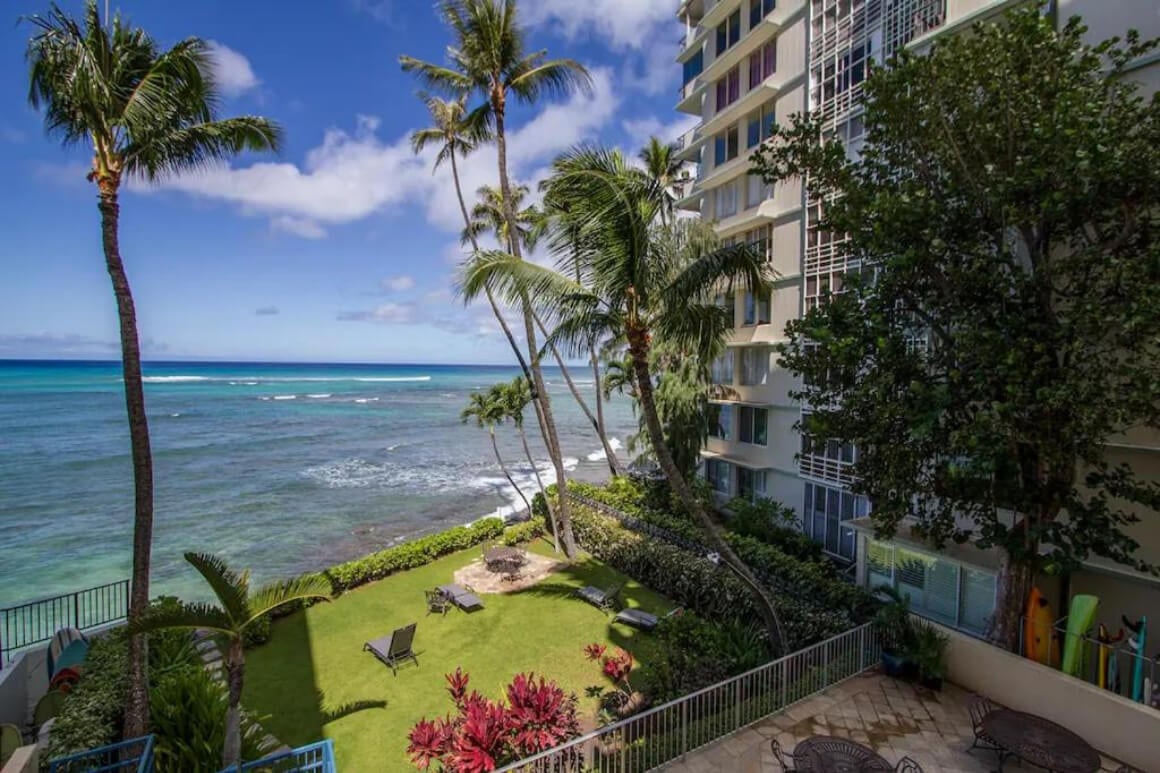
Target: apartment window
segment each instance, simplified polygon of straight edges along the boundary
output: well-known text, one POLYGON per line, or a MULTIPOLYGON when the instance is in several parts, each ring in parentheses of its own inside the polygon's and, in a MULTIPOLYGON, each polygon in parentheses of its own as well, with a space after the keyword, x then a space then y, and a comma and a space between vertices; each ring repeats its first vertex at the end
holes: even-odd
POLYGON ((809 483, 804 486, 803 530, 829 553, 851 560, 855 557, 855 533, 844 524, 848 521, 865 516, 869 511, 868 503, 865 498, 840 489, 809 483))
POLYGON ((767 485, 767 473, 763 470, 753 470, 737 465, 737 495, 751 501, 766 497, 767 485))
POLYGON ((776 40, 770 40, 759 50, 750 55, 748 62, 749 82, 749 90, 755 88, 764 80, 776 72, 776 40))
POLYGON ((745 305, 744 324, 749 325, 764 324, 768 324, 770 320, 770 306, 768 297, 761 297, 751 292, 747 292, 745 296, 745 305))
POLYGON ((760 113, 754 113, 747 121, 747 149, 752 148, 761 142, 761 122, 760 113))
POLYGON ((738 434, 740 442, 766 447, 768 439, 768 409, 748 406, 741 406, 738 413, 739 419, 739 429, 738 434))
POLYGON ((726 352, 714 360, 711 366, 711 383, 719 385, 732 385, 733 381, 733 373, 734 363, 732 350, 727 350, 726 352))
POLYGON ((918 614, 977 635, 984 634, 995 608, 995 573, 959 565, 933 553, 894 545, 888 542, 871 539, 867 541, 867 586, 870 591, 884 584, 910 598, 911 609, 918 614))
POLYGON ((740 69, 738 65, 716 82, 716 110, 719 112, 737 100, 740 95, 739 89, 740 79, 740 69))
POLYGON ((733 408, 731 405, 723 404, 710 404, 710 413, 709 432, 710 436, 722 440, 730 440, 732 436, 733 408))
POLYGON ((683 64, 683 83, 687 84, 693 81, 703 70, 703 63, 704 61, 703 50, 701 50, 683 64))
MULTIPOLYGON (((761 176, 757 174, 749 174, 747 177, 747 208, 751 209, 759 205, 764 201, 772 196, 772 187, 767 185, 761 176)), ((762 245, 762 253, 765 254, 764 245, 762 245)))
POLYGON ((719 166, 737 157, 739 153, 739 130, 736 126, 715 137, 715 165, 719 166))
POLYGON ((741 31, 740 27, 741 21, 741 14, 739 10, 735 12, 717 27, 716 32, 716 53, 718 57, 726 50, 734 45, 739 41, 741 31))
POLYGON ((710 459, 706 461, 705 468, 706 478, 714 491, 728 495, 731 493, 730 479, 730 471, 731 465, 727 462, 717 459, 710 459))
POLYGON ((747 386, 765 385, 768 381, 770 356, 768 350, 763 347, 749 347, 742 350, 741 359, 741 384, 747 386))
POLYGON ((716 189, 716 218, 721 219, 735 215, 738 210, 738 190, 737 181, 735 180, 721 186, 716 189))
POLYGON ((776 4, 775 0, 750 0, 750 29, 755 28, 761 21, 761 20, 775 9, 776 4))
MULTIPOLYGON (((761 258, 767 260, 769 259, 769 242, 771 229, 768 227, 760 227, 744 233, 744 243, 761 258)), ((771 193, 769 189, 765 188, 762 193, 766 199, 771 193)))

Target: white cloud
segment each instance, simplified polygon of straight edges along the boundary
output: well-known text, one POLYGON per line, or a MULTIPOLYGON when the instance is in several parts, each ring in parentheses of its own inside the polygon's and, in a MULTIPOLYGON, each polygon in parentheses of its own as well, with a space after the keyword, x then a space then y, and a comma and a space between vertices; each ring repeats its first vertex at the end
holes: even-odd
POLYGON ((226 96, 237 96, 258 86, 260 82, 254 72, 248 59, 240 53, 219 42, 211 40, 207 43, 213 66, 214 74, 219 87, 226 96))
POLYGON ((622 128, 628 136, 633 148, 640 149, 647 143, 650 137, 655 136, 665 142, 674 142, 686 132, 695 127, 701 121, 698 116, 684 115, 671 122, 665 124, 655 116, 648 116, 643 118, 626 120, 622 122, 622 128))
MULTIPOLYGON (((328 226, 345 224, 415 202, 424 208, 428 221, 445 231, 458 232, 463 226, 447 164, 431 174, 434 151, 415 157, 406 134, 388 143, 377 136, 378 118, 358 115, 353 131, 334 128, 326 131, 319 146, 308 152, 302 163, 262 162, 239 168, 222 165, 185 174, 159 183, 158 187, 238 205, 245 214, 269 216, 272 227, 308 238, 320 238, 328 226)), ((592 137, 613 118, 617 103, 609 70, 594 69, 592 94, 575 94, 565 102, 550 104, 509 135, 509 164, 513 178, 535 185, 529 177, 555 154, 592 137)), ((495 147, 487 146, 460 163, 460 178, 469 199, 480 185, 494 184, 497 176, 495 147)))
MULTIPOLYGON (((546 24, 557 29, 570 38, 574 38, 585 32, 591 31, 604 38, 615 48, 643 48, 648 46, 654 34, 665 26, 677 29, 676 4, 671 0, 541 0, 520 7, 527 24, 546 24)), ((671 43, 668 47, 671 51, 670 59, 675 58, 677 34, 673 34, 671 43)))
POLYGON ((399 292, 409 290, 415 287, 415 281, 411 276, 405 275, 401 275, 382 280, 382 285, 383 289, 388 291, 399 292))
POLYGON ((413 304, 388 302, 380 305, 370 311, 355 311, 339 312, 337 319, 341 321, 364 321, 394 324, 408 323, 414 321, 415 315, 415 309, 413 304))

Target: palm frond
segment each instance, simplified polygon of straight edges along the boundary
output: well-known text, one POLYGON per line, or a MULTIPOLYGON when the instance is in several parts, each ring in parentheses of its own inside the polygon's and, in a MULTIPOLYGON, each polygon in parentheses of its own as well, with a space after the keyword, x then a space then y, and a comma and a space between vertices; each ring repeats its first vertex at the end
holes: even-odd
POLYGON ((244 151, 271 151, 280 148, 282 132, 278 125, 262 117, 244 116, 189 126, 155 137, 139 144, 135 143, 125 149, 125 172, 150 180, 192 169, 202 168, 230 158, 244 151))
POLYGON ((509 72, 506 85, 521 101, 531 104, 546 98, 565 96, 576 91, 586 94, 592 93, 592 80, 586 68, 576 60, 570 59, 544 60, 546 52, 540 51, 516 63, 509 72))
POLYGON ((186 552, 183 557, 197 570, 210 586, 226 614, 237 621, 245 617, 247 595, 249 591, 247 574, 231 570, 222 558, 206 553, 186 552))
POLYGON ((678 309, 667 310, 654 318, 653 323, 656 337, 675 349, 695 352, 705 361, 710 361, 721 352, 726 336, 733 326, 732 310, 712 304, 687 303, 678 309))
POLYGON ((128 629, 131 634, 148 632, 167 629, 210 630, 230 636, 236 635, 235 622, 221 609, 211 604, 179 602, 161 607, 152 607, 143 616, 129 620, 128 629))
POLYGON ((487 288, 510 305, 521 305, 527 298, 538 309, 552 316, 557 314, 561 304, 568 299, 578 297, 590 297, 594 303, 599 302, 587 289, 573 280, 549 268, 524 261, 505 252, 481 250, 473 255, 461 266, 458 291, 467 301, 475 299, 487 288))
POLYGON ((707 300, 724 284, 739 285, 759 295, 770 292, 771 271, 764 257, 746 243, 720 248, 700 255, 685 265, 665 289, 667 305, 707 300))
POLYGON ((463 93, 471 89, 474 85, 469 78, 462 73, 454 69, 428 62, 406 55, 399 55, 399 62, 403 71, 417 76, 427 89, 445 94, 456 95, 463 93))
POLYGON ((334 591, 331 581, 324 574, 307 574, 265 585, 249 596, 247 607, 247 614, 243 622, 248 623, 278 608, 295 601, 320 600, 331 600, 334 591))

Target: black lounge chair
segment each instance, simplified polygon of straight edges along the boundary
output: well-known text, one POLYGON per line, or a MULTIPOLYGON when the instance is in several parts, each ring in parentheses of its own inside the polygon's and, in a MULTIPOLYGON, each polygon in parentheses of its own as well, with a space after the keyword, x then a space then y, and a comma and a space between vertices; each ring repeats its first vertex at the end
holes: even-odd
POLYGON ((650 632, 656 628, 661 619, 667 619, 680 613, 683 608, 677 607, 671 610, 661 618, 637 608, 627 608, 620 611, 614 618, 614 622, 620 622, 643 631, 650 632))
POLYGON ((453 604, 463 610, 483 609, 484 605, 481 599, 475 594, 474 589, 469 586, 465 588, 457 584, 438 585, 437 591, 441 593, 447 599, 453 604))
POLYGON ((618 585, 605 589, 601 589, 594 586, 586 586, 581 588, 576 591, 576 595, 591 604, 605 611, 611 610, 624 585, 618 585))
POLYGON ((413 660, 418 667, 419 662, 412 648, 417 623, 413 623, 402 628, 397 629, 389 635, 371 641, 364 644, 364 651, 369 651, 381 661, 392 669, 393 674, 397 674, 397 668, 400 663, 407 660, 413 660))

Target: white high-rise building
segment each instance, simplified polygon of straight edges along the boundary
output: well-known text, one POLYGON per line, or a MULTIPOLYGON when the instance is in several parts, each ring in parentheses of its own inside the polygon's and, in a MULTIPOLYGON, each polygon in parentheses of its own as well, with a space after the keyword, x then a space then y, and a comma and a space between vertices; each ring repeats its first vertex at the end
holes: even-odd
MULTIPOLYGON (((820 114, 831 137, 840 138, 855 158, 863 142, 861 93, 869 63, 883 64, 902 46, 922 47, 939 36, 962 30, 978 19, 996 18, 1020 0, 683 0, 677 13, 687 32, 678 59, 685 71, 677 110, 699 116, 702 122, 680 139, 680 157, 696 165, 696 178, 678 205, 714 223, 723 239, 749 241, 763 250, 778 277, 770 297, 721 298, 734 309, 735 324, 725 357, 714 366, 714 430, 703 451, 704 474, 722 498, 763 495, 795 508, 804 530, 836 558, 858 562, 857 577, 864 583, 899 582, 897 550, 925 558, 929 577, 908 590, 916 609, 968 630, 980 630, 994 603, 994 559, 967 551, 950 558, 900 536, 890 543, 875 543, 865 500, 848 492, 857 448, 801 436, 792 428, 804 409, 789 398, 794 380, 779 367, 771 346, 784 338, 785 324, 816 304, 826 292, 840 292, 845 275, 862 268, 839 236, 813 228, 821 210, 796 181, 770 188, 749 174, 749 156, 774 125, 805 109, 820 114)), ((1160 13, 1155 0, 1057 0, 1044 9, 1061 24, 1071 15, 1083 16, 1093 42, 1137 28, 1145 38, 1160 35, 1160 13)), ((1094 560, 1073 579, 1073 587, 1096 588, 1107 597, 1126 598, 1125 606, 1160 615, 1156 580, 1094 560), (1131 577, 1110 591, 1105 580, 1117 573, 1131 577)), ((1142 476, 1160 478, 1160 434, 1136 431, 1109 441, 1109 461, 1130 463, 1142 476)), ((1160 528, 1148 520, 1132 530, 1144 559, 1160 563, 1160 528)), ((1149 93, 1160 89, 1160 54, 1134 64, 1129 75, 1149 93)))

